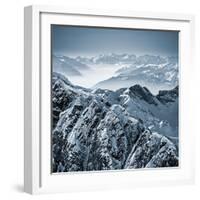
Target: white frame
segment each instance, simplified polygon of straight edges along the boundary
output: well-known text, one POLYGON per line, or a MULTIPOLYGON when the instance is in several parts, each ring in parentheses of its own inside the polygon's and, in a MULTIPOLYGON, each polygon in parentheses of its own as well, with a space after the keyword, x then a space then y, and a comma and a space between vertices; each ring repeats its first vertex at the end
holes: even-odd
POLYGON ((96 189, 130 188, 138 186, 144 186, 194 183, 194 132, 191 126, 187 123, 192 115, 191 110, 191 99, 189 98, 193 69, 194 27, 194 17, 190 15, 125 11, 96 10, 73 9, 51 6, 30 6, 25 8, 25 59, 24 63, 25 67, 25 99, 24 156, 24 191, 32 194, 41 193, 81 191, 96 189), (50 24, 60 24, 81 25, 130 28, 138 28, 168 30, 176 30, 180 31, 180 61, 181 65, 180 72, 180 114, 180 133, 181 131, 180 150, 181 164, 179 168, 166 169, 130 170, 102 172, 76 173, 71 173, 59 175, 51 174, 50 167, 50 83, 50 28, 50 24))

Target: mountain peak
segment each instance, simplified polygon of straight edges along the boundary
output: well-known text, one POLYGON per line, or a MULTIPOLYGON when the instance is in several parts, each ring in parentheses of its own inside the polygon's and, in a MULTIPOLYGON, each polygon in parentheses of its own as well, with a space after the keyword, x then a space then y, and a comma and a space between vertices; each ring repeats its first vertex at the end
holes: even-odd
POLYGON ((160 90, 157 96, 156 96, 158 100, 162 102, 163 103, 174 102, 176 101, 178 97, 179 88, 177 85, 176 87, 170 90, 160 90))
POLYGON ((67 85, 73 86, 72 85, 72 83, 67 79, 69 78, 67 78, 63 75, 59 73, 55 72, 54 73, 53 71, 52 76, 53 81, 60 80, 66 84, 67 85))
MULTIPOLYGON (((99 89, 91 91, 78 86, 73 85, 63 76, 57 73, 53 73, 52 95, 53 115, 52 149, 53 159, 53 172, 87 171, 100 170, 111 170, 118 169, 167 167, 178 166, 178 147, 164 136, 163 128, 157 128, 160 122, 159 113, 152 113, 155 108, 156 112, 161 108, 163 113, 166 109, 169 113, 170 107, 163 105, 160 107, 148 104, 154 103, 159 100, 146 88, 138 84, 128 88, 123 88, 117 91, 112 91, 99 89), (156 130, 159 131, 158 133, 152 132, 156 130), (150 129, 150 125, 155 127, 150 129)), ((171 94, 178 92, 178 86, 169 92, 171 94)), ((163 96, 170 95, 166 92, 161 92, 163 96)), ((169 125, 164 128, 171 128, 169 125)), ((171 133, 168 129, 167 133, 171 133)))
POLYGON ((142 99, 151 104, 153 104, 157 105, 156 100, 155 102, 155 98, 151 92, 145 87, 140 86, 140 85, 137 84, 129 88, 132 94, 135 96, 140 97, 138 98, 142 99))

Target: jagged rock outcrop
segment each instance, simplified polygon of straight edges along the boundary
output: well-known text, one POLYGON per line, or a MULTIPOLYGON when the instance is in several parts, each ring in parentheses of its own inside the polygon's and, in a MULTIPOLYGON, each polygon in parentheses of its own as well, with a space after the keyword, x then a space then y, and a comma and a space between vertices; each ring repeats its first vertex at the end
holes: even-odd
POLYGON ((163 103, 175 102, 178 98, 178 87, 177 85, 174 89, 170 90, 163 90, 159 91, 158 95, 156 96, 158 100, 162 102, 163 103))
POLYGON ((134 146, 126 162, 125 168, 142 168, 146 167, 148 168, 157 167, 161 167, 178 166, 178 154, 176 146, 168 139, 166 137, 154 132, 153 134, 150 130, 145 130, 140 136, 134 146))
POLYGON ((157 133, 149 128, 145 120, 149 120, 149 124, 160 123, 160 119, 156 118, 148 108, 149 105, 154 106, 164 106, 173 103, 170 101, 160 101, 161 97, 169 100, 169 96, 175 97, 175 91, 161 93, 159 97, 152 95, 149 90, 138 85, 128 88, 123 88, 115 92, 108 90, 103 90, 99 89, 91 91, 71 84, 66 78, 55 73, 53 74, 52 89, 53 123, 52 126, 52 152, 53 172, 85 171, 98 170, 107 170, 131 168, 166 167, 178 166, 178 146, 173 143, 170 137, 165 137, 161 130, 157 133), (153 117, 151 118, 145 118, 145 115, 153 117), (136 112, 143 113, 137 116, 136 112))

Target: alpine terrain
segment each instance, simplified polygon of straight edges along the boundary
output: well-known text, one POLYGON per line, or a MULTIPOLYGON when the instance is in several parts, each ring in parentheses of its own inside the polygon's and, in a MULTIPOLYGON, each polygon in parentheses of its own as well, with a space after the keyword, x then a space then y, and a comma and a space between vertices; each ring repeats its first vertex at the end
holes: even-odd
MULTIPOLYGON (((63 75, 59 73, 53 72, 52 77, 52 172, 65 172, 103 170, 135 169, 140 168, 177 167, 179 162, 178 149, 178 86, 176 77, 177 69, 172 67, 176 64, 176 59, 168 58, 164 59, 157 57, 155 62, 155 57, 141 57, 140 59, 133 55, 117 57, 119 64, 119 59, 124 60, 128 63, 128 59, 133 63, 142 64, 141 69, 132 64, 126 68, 121 68, 117 76, 97 85, 105 85, 111 81, 118 82, 121 77, 136 77, 137 70, 143 71, 151 69, 154 70, 159 64, 160 68, 166 68, 166 73, 170 72, 169 77, 169 82, 174 82, 168 87, 174 87, 167 90, 159 90, 155 96, 147 87, 143 87, 141 83, 127 85, 115 89, 117 90, 101 89, 105 87, 94 87, 90 89, 73 84, 63 75), (144 63, 147 58, 148 66, 144 63), (148 60, 152 58, 152 63, 148 60)), ((91 62, 108 62, 108 58, 102 56, 97 59, 85 60, 80 57, 70 61, 70 66, 78 66, 70 69, 70 73, 77 73, 80 68, 85 69, 89 67, 91 62)), ((59 69, 63 67, 65 60, 70 58, 54 58, 59 69)), ((153 75, 146 73, 144 80, 153 79, 153 75), (151 77, 146 79, 147 74, 151 77)), ((167 81, 166 76, 163 80, 158 76, 157 82, 162 81, 167 81)), ((111 55, 114 57, 110 62, 115 62, 115 55, 111 55)), ((159 69, 157 73, 159 76, 159 69)))

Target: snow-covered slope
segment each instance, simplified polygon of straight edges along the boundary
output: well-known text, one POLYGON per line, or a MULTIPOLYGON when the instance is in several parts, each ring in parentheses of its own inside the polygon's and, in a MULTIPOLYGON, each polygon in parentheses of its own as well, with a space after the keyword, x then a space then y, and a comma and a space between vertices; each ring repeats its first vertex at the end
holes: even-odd
POLYGON ((129 87, 133 85, 138 84, 151 88, 151 91, 155 94, 162 89, 171 89, 178 85, 178 59, 175 57, 164 57, 147 55, 134 58, 136 60, 129 63, 120 62, 125 66, 118 70, 114 76, 106 80, 101 81, 94 86, 94 88, 99 88, 115 90, 124 87, 129 87))
POLYGON ((82 63, 77 60, 70 57, 64 56, 59 56, 53 55, 52 58, 53 71, 59 73, 61 73, 68 76, 81 76, 82 74, 81 72, 85 70, 89 70, 89 67, 85 64, 82 63))
POLYGON ((85 89, 78 86, 74 86, 66 77, 58 73, 56 73, 54 72, 52 76, 52 105, 53 123, 53 128, 57 122, 59 118, 59 114, 67 108, 70 104, 70 103, 74 101, 77 96, 85 96, 90 91, 87 89, 85 89))
POLYGON ((173 136, 178 137, 178 86, 172 90, 168 91, 160 91, 158 96, 154 96, 146 87, 142 87, 139 85, 135 85, 129 88, 128 88, 119 95, 120 100, 120 104, 132 115, 139 119, 142 119, 146 127, 153 131, 162 132, 163 135, 169 136, 173 136))
POLYGON ((169 109, 172 104, 177 101, 178 93, 176 97, 176 88, 172 91, 161 91, 158 96, 152 95, 149 90, 138 85, 128 88, 123 88, 115 92, 108 90, 97 89, 92 91, 72 84, 64 77, 56 73, 53 74, 52 89, 53 121, 52 142, 53 168, 53 172, 60 172, 98 170, 104 170, 157 167, 170 167, 178 166, 178 142, 175 144, 171 138, 162 133, 163 129, 148 128, 148 125, 154 125, 153 122, 157 120, 156 125, 164 121, 159 118, 159 113, 152 113, 158 105, 160 110, 165 107, 169 109), (150 116, 150 122, 147 122, 150 116))
POLYGON ((118 54, 113 53, 109 54, 102 54, 92 57, 88 57, 80 56, 73 58, 65 56, 52 55, 53 67, 53 72, 61 73, 68 77, 74 83, 86 87, 93 88, 100 88, 105 89, 116 90, 123 87, 130 87, 137 84, 147 87, 155 94, 157 94, 159 90, 169 90, 175 87, 178 83, 178 57, 165 57, 150 55, 137 56, 133 54, 118 54))

